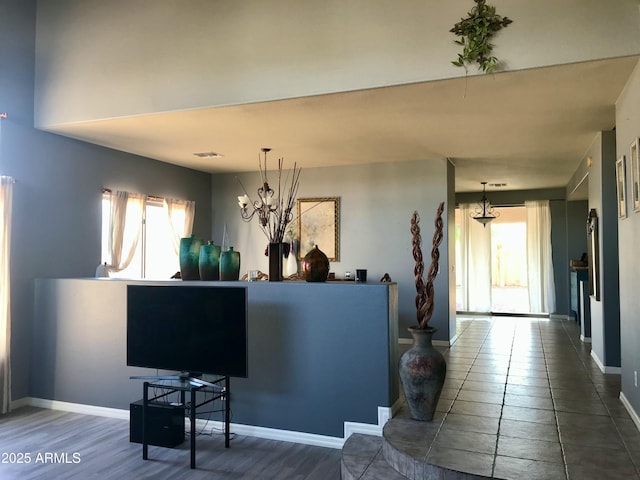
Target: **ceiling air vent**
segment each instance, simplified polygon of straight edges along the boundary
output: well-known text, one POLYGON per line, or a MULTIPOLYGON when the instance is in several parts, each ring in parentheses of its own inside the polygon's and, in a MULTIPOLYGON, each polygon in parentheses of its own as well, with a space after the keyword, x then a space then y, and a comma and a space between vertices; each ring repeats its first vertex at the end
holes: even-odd
POLYGON ((201 158, 219 158, 223 157, 223 155, 215 152, 199 152, 192 155, 194 155, 201 158))

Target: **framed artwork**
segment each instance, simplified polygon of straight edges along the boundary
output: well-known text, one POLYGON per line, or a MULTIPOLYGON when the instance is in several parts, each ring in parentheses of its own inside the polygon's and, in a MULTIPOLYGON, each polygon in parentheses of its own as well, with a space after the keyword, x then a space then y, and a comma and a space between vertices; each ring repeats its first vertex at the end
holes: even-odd
POLYGON ((591 297, 598 301, 600 300, 599 273, 599 262, 598 219, 596 209, 591 209, 588 216, 587 221, 588 249, 589 288, 591 297))
POLYGON ((630 147, 630 160, 631 164, 632 186, 633 210, 636 212, 640 211, 640 161, 639 157, 640 141, 637 137, 630 147))
POLYGON ((620 218, 626 218, 626 188, 625 165, 625 157, 623 154, 616 162, 616 182, 617 194, 618 216, 620 218))
POLYGON ((298 258, 303 259, 306 254, 317 245, 320 250, 325 253, 329 261, 339 261, 339 197, 330 198, 302 198, 297 200, 299 249, 298 247, 298 258))

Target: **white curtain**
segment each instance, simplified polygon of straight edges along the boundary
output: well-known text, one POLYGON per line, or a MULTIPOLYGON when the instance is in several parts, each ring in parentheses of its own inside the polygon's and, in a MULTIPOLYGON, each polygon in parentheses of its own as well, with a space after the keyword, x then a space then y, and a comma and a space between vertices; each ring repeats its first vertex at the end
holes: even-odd
POLYGON ((192 233, 195 210, 195 202, 182 200, 170 199, 165 198, 163 202, 163 206, 167 214, 171 241, 176 255, 179 255, 180 239, 184 237, 189 237, 192 233))
POLYGON ((111 259, 109 270, 116 272, 125 269, 130 263, 135 253, 138 242, 140 238, 146 200, 145 195, 119 191, 111 194, 111 218, 109 236, 109 248, 111 259))
POLYGON ((470 217, 476 208, 476 204, 460 204, 460 243, 461 263, 458 267, 459 282, 461 283, 462 296, 461 303, 463 311, 478 312, 491 312, 491 231, 489 227, 485 228, 482 224, 470 217))
POLYGON ((551 219, 549 201, 525 201, 527 220, 527 264, 529 297, 530 309, 532 313, 551 313, 555 311, 555 288, 552 259, 551 238, 551 219))
POLYGON ((10 305, 10 257, 12 202, 13 181, 12 177, 0 176, 0 219, 1 223, 0 230, 0 413, 6 413, 10 410, 11 392, 10 357, 11 324, 10 305))

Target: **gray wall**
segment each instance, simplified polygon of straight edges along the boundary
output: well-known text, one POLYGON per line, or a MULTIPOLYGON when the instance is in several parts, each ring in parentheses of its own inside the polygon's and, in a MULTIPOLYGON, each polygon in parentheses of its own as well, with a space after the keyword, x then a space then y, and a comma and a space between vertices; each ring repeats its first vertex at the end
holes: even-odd
MULTIPOLYGON (((339 279, 348 271, 354 272, 356 268, 368 268, 368 279, 379 280, 386 272, 399 284, 399 336, 409 338, 406 328, 416 323, 415 304, 414 263, 411 251, 410 217, 415 209, 420 213, 424 257, 429 258, 434 227, 435 212, 439 203, 448 199, 447 185, 452 174, 448 160, 372 164, 357 166, 307 169, 302 171, 298 198, 340 197, 340 261, 331 263, 330 267, 339 279)), ((212 238, 220 243, 225 224, 232 244, 241 254, 241 271, 245 272, 252 269, 267 271, 267 258, 263 255, 267 241, 254 220, 250 225, 241 220, 236 197, 242 192, 235 175, 213 175, 213 225, 212 238)), ((435 308, 431 323, 439 330, 434 338, 447 341, 450 337, 450 321, 448 233, 446 228, 440 251, 440 271, 435 282, 435 308)), ((237 175, 252 196, 260 184, 258 173, 237 175)))
POLYGON ((556 300, 556 308, 554 313, 561 315, 568 315, 570 310, 569 293, 570 282, 569 273, 569 263, 567 251, 567 225, 568 221, 567 202, 564 200, 550 200, 551 228, 551 237, 554 277, 556 300))
POLYGON ((605 367, 620 367, 620 332, 618 258, 618 236, 615 169, 616 154, 615 150, 616 132, 601 132, 594 141, 586 155, 592 159, 588 177, 589 187, 589 209, 595 209, 598 215, 599 229, 598 235, 599 249, 599 278, 600 298, 590 297, 592 340, 592 352, 605 367))
POLYGON ((587 252, 587 237, 586 222, 589 211, 588 208, 588 201, 584 200, 578 201, 567 201, 567 227, 568 249, 568 259, 580 259, 583 254, 587 252))
MULTIPOLYGON (((456 291, 455 238, 455 209, 456 205, 455 196, 455 166, 450 160, 447 166, 448 184, 447 191, 448 193, 446 209, 447 216, 445 226, 447 232, 448 266, 447 270, 448 274, 449 310, 449 338, 452 339, 457 336, 456 307, 456 291)), ((445 266, 443 265, 440 272, 445 271, 445 266)))
POLYGON ((640 241, 640 213, 633 211, 633 204, 630 156, 630 144, 640 136, 640 74, 640 65, 636 67, 625 89, 616 103, 616 148, 618 157, 624 155, 626 159, 627 218, 618 221, 619 235, 620 297, 621 357, 622 392, 633 407, 636 413, 640 413, 640 391, 634 382, 634 372, 640 371, 640 323, 638 319, 640 308, 640 296, 637 289, 640 284, 640 264, 638 253, 640 241))
POLYGON ((32 395, 38 398, 128 410, 129 403, 142 398, 142 382, 128 379, 134 375, 157 375, 157 370, 126 366, 126 287, 129 283, 163 285, 178 288, 186 284, 205 287, 246 286, 248 306, 248 378, 231 378, 231 405, 234 423, 343 438, 345 421, 378 425, 378 407, 392 407, 399 397, 399 382, 397 366, 397 286, 393 284, 320 283, 218 282, 130 282, 114 279, 50 279, 36 281, 34 355, 38 367, 33 374, 32 395))
POLYGON ((186 198, 197 201, 194 230, 204 235, 210 230, 210 175, 177 167, 38 131, 33 129, 33 91, 36 0, 0 0, 0 111, 6 111, 10 117, 0 121, 0 174, 15 177, 14 194, 11 262, 12 342, 12 398, 17 399, 30 394, 31 349, 33 330, 33 286, 35 277, 76 277, 93 276, 101 255, 101 189, 105 187, 178 198, 186 198))
MULTIPOLYGON (((569 315, 569 259, 567 251, 568 239, 568 222, 576 222, 574 218, 570 217, 574 212, 567 212, 564 189, 541 189, 539 190, 500 191, 487 192, 487 197, 494 206, 523 205, 526 200, 550 200, 550 206, 552 225, 551 239, 556 299, 556 309, 554 313, 561 315, 569 315)), ((477 203, 482 194, 465 192, 456 194, 456 203, 477 203)))

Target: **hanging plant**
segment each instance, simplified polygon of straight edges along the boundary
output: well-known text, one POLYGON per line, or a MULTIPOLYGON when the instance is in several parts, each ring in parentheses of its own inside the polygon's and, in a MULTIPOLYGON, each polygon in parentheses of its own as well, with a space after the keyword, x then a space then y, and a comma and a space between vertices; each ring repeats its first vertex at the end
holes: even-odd
POLYGON ((498 59, 492 55, 493 44, 489 41, 498 31, 512 23, 511 19, 496 14, 495 6, 486 5, 486 0, 474 0, 477 5, 468 13, 468 17, 455 24, 456 25, 449 31, 462 38, 454 42, 463 47, 462 53, 458 54, 458 60, 451 62, 457 66, 466 68, 473 63, 477 63, 479 69, 486 73, 490 73, 494 71, 498 63, 498 59))

